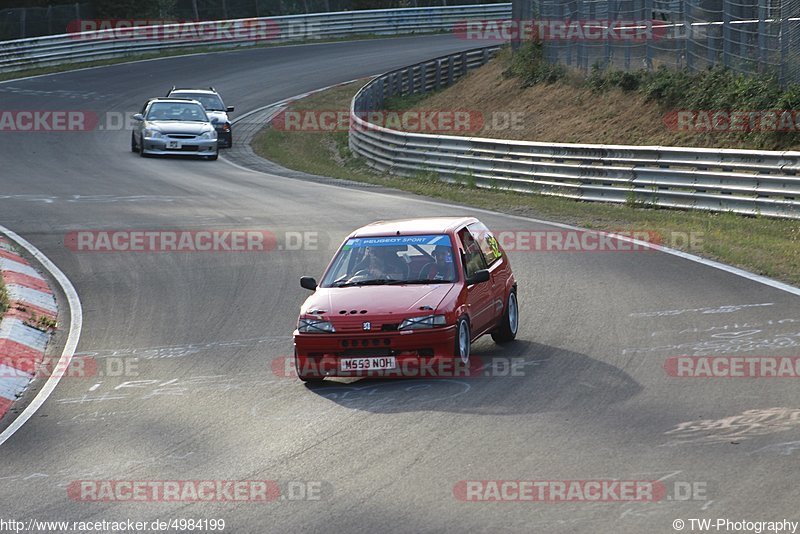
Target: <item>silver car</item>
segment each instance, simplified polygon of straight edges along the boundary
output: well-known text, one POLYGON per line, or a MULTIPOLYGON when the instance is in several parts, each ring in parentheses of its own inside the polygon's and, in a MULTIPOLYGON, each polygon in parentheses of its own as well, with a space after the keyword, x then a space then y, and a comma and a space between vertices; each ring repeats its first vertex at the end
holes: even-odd
POLYGON ((197 101, 189 99, 167 98, 148 99, 140 113, 134 115, 135 124, 131 139, 131 150, 138 153, 143 157, 150 155, 176 155, 205 157, 215 161, 218 157, 218 140, 217 133, 202 105, 197 101))

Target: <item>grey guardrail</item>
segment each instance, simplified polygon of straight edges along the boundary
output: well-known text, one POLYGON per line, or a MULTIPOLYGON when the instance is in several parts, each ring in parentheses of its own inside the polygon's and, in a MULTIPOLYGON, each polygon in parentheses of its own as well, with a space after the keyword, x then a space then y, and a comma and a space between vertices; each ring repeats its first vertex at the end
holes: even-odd
POLYGON ((394 35, 453 30, 458 22, 471 19, 494 19, 509 18, 511 11, 511 3, 355 11, 173 24, 122 29, 109 29, 32 38, 0 42, 0 72, 9 72, 64 63, 93 61, 175 49, 202 47, 223 48, 314 39, 325 39, 369 34, 394 35))
POLYGON ((443 181, 584 200, 730 212, 800 219, 800 151, 783 152, 702 148, 549 143, 424 134, 393 130, 367 122, 368 112, 382 109, 386 97, 431 91, 451 84, 469 71, 486 63, 498 51, 496 46, 444 56, 383 74, 369 82, 351 99, 349 143, 351 151, 375 169, 403 176, 416 176, 422 173, 434 173, 443 181))

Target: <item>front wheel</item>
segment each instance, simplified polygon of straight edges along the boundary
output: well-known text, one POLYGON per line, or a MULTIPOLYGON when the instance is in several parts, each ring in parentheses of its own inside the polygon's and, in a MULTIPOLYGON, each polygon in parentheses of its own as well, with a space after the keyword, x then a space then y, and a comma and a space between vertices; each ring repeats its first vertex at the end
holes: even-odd
POLYGON ((457 323, 455 346, 455 355, 459 357, 464 365, 469 363, 471 344, 469 323, 466 317, 460 317, 457 323))
POLYGON ((138 152, 138 148, 137 147, 135 138, 135 134, 132 133, 131 138, 131 151, 135 153, 138 152))
POLYGON ((144 139, 142 135, 139 139, 139 155, 144 158, 148 156, 145 152, 145 150, 144 139))
POLYGON ((218 151, 217 153, 216 153, 212 155, 207 157, 208 159, 209 160, 214 161, 218 159, 219 155, 218 151))
POLYGON ((491 333, 493 340, 499 344, 506 343, 514 340, 517 334, 519 318, 519 312, 516 291, 512 290, 509 295, 504 314, 497 329, 491 333))

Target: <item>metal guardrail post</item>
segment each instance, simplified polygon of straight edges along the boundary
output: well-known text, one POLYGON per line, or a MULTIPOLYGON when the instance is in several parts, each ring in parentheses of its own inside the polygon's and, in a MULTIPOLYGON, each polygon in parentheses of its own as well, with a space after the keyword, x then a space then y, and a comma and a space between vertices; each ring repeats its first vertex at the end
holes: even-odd
POLYGON ((765 69, 767 46, 766 43, 766 28, 767 0, 758 0, 758 46, 759 50, 758 55, 758 73, 764 73, 765 69))
POLYGON ((693 29, 691 23, 691 16, 690 11, 693 7, 688 0, 682 0, 681 3, 684 27, 683 31, 685 35, 684 40, 685 65, 688 70, 694 72, 694 65, 693 56, 694 52, 692 47, 693 41, 693 29))
POLYGON ((731 23, 732 19, 731 11, 732 7, 729 0, 723 0, 722 4, 723 14, 723 23, 722 27, 723 41, 723 65, 730 68, 731 60, 732 34, 732 27, 731 23))

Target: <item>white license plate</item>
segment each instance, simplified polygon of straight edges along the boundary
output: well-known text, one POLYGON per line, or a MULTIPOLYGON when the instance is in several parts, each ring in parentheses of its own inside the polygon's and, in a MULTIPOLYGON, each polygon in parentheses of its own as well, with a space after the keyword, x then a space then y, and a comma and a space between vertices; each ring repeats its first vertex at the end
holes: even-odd
POLYGON ((167 148, 170 149, 180 149, 182 144, 178 141, 176 141, 171 140, 167 142, 167 148))
POLYGON ((382 370, 390 370, 396 368, 396 358, 392 356, 385 357, 344 358, 339 360, 339 367, 340 371, 382 370))

